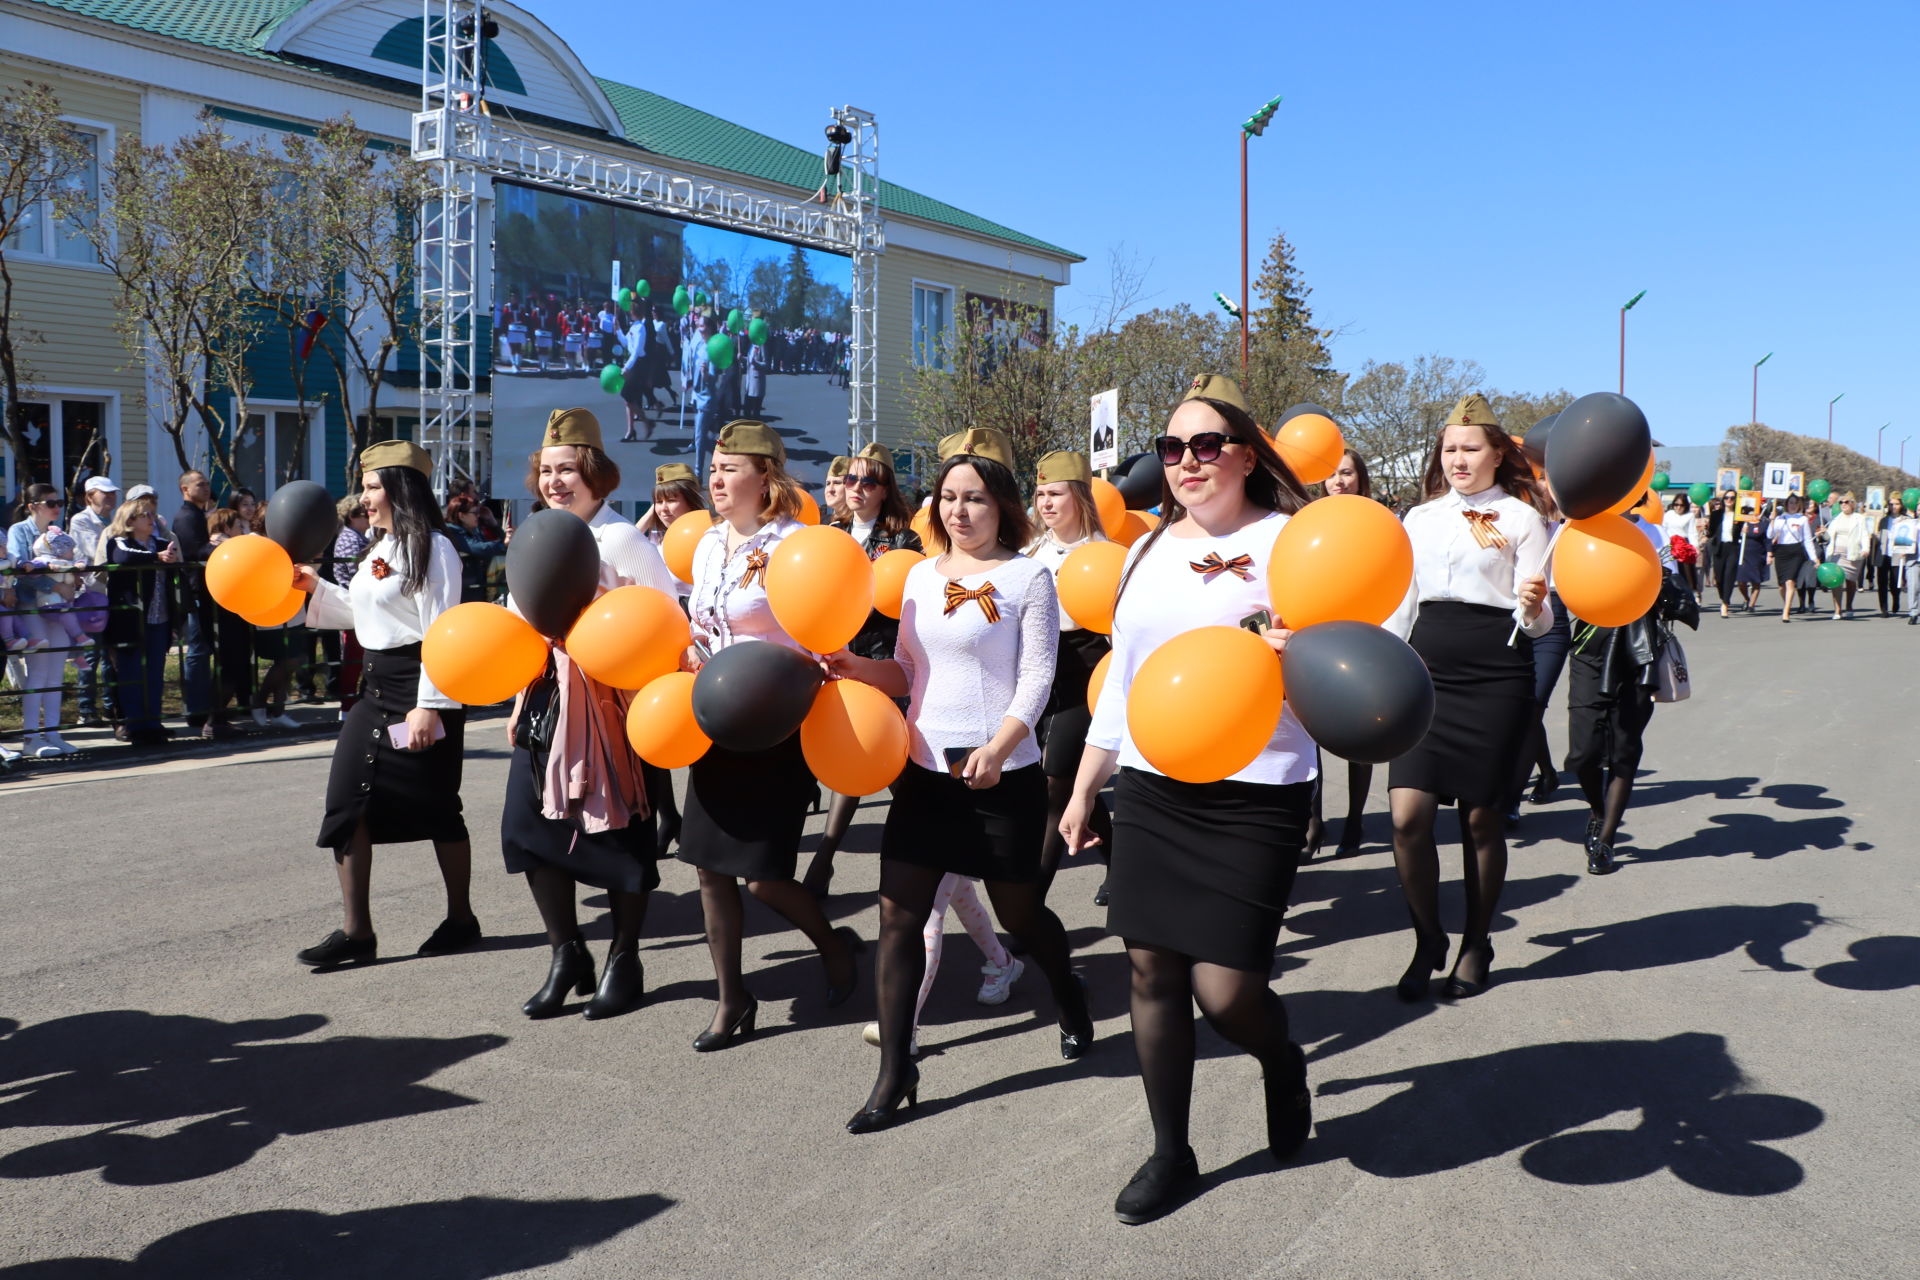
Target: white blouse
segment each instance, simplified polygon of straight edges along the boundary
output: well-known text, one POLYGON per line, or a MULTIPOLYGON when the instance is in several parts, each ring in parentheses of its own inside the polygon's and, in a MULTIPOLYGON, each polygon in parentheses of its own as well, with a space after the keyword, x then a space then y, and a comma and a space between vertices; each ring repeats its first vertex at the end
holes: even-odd
MULTIPOLYGON (((461 602, 461 563, 457 552, 445 535, 433 534, 425 585, 417 595, 405 594, 405 550, 390 535, 383 533, 368 548, 346 589, 321 577, 308 601, 306 625, 318 629, 352 629, 360 645, 369 650, 389 650, 421 642, 439 615, 461 602), (375 577, 376 561, 388 567, 385 577, 375 577)), ((458 709, 461 704, 440 692, 421 667, 415 706, 438 710, 458 709)))
MULTIPOLYGON (((1506 609, 1521 623, 1518 590, 1525 581, 1544 574, 1549 533, 1545 521, 1534 508, 1497 485, 1467 497, 1454 490, 1410 510, 1403 521, 1414 552, 1414 575, 1407 596, 1385 626, 1403 639, 1410 635, 1422 601, 1451 601, 1506 609), (1507 545, 1480 547, 1465 512, 1485 511, 1496 517, 1492 526, 1507 545)), ((1532 622, 1521 627, 1531 638, 1546 634, 1553 626, 1552 610, 1543 608, 1532 622)))
MULTIPOLYGON (((1164 533, 1143 560, 1144 537, 1129 550, 1126 583, 1114 618, 1112 658, 1086 740, 1089 747, 1118 751, 1121 766, 1158 773, 1132 741, 1126 717, 1126 702, 1134 675, 1149 655, 1174 636, 1207 625, 1235 626, 1255 612, 1272 610, 1266 570, 1276 538, 1289 516, 1273 513, 1223 537, 1186 538, 1164 533), (1192 566, 1205 563, 1210 552, 1227 564, 1245 555, 1244 578, 1232 571, 1203 572, 1192 566)), ((1315 744, 1286 702, 1272 737, 1257 758, 1229 780, 1275 785, 1308 781, 1316 777, 1315 744)))
POLYGON ((1769 542, 1776 545, 1795 543, 1802 545, 1809 557, 1817 558, 1810 519, 1804 514, 1777 514, 1769 524, 1768 535, 1769 542))
MULTIPOLYGON (((1025 555, 1041 564, 1056 581, 1062 566, 1070 555, 1094 539, 1087 537, 1068 543, 1059 540, 1049 531, 1044 533, 1025 550, 1025 555)), ((1059 630, 1064 633, 1081 629, 1063 607, 1059 612, 1059 630)))
POLYGON ((766 596, 764 569, 751 568, 770 556, 784 538, 804 527, 798 521, 780 517, 759 530, 728 554, 725 541, 731 526, 721 520, 701 538, 695 553, 693 582, 689 605, 694 632, 715 652, 739 640, 771 641, 805 652, 777 623, 766 596))
POLYGON ((1667 510, 1663 515, 1661 523, 1661 531, 1669 541, 1677 536, 1687 543, 1695 543, 1695 520, 1692 513, 1667 510))
MULTIPOLYGON (((656 528, 645 531, 642 536, 657 552, 664 542, 665 531, 656 528)), ((691 584, 674 576, 672 580, 674 584, 673 594, 683 600, 691 594, 691 584)))
POLYGON ((906 674, 910 692, 908 716, 911 760, 925 769, 946 772, 944 753, 948 748, 974 750, 987 744, 1010 716, 1030 729, 1004 763, 1007 770, 1038 764, 1042 756, 1031 730, 1044 711, 1053 680, 1058 639, 1058 606, 1052 576, 1033 560, 1018 555, 986 572, 951 579, 968 591, 987 591, 995 616, 991 621, 981 599, 968 599, 947 611, 947 578, 940 570, 941 557, 915 563, 906 576, 894 657, 906 674))
POLYGON ((588 524, 599 550, 601 562, 601 587, 603 591, 626 585, 637 585, 655 588, 676 599, 681 593, 680 588, 668 569, 658 549, 638 528, 604 503, 588 524))

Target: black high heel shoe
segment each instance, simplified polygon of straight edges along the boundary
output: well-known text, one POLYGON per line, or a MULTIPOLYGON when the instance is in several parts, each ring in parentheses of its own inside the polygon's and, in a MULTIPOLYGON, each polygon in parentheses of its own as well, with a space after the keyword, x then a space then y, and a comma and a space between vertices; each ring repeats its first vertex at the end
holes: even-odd
POLYGON ((891 1127, 896 1121, 898 1111, 911 1110, 917 1106, 917 1092, 919 1081, 919 1070, 916 1064, 911 1069, 903 1091, 889 1102, 881 1106, 865 1108, 858 1112, 846 1122, 846 1129, 851 1135, 880 1131, 891 1127))
POLYGON ((1069 1030, 1064 1024, 1060 1029, 1060 1052, 1064 1061, 1076 1061, 1088 1052, 1094 1041, 1095 1029, 1087 1003, 1087 986, 1083 976, 1075 973, 1074 977, 1080 991, 1080 1020, 1082 1029, 1069 1030))
POLYGON ((1263 1081, 1267 1112, 1267 1129, 1270 1152, 1276 1161, 1284 1163, 1297 1153, 1309 1136, 1312 1122, 1311 1099, 1304 1054, 1299 1045, 1290 1043, 1284 1061, 1266 1067, 1263 1081))
POLYGON ((596 991, 583 1012, 583 1017, 588 1020, 610 1018, 640 1007, 645 1001, 644 968, 635 952, 622 951, 610 954, 596 991))
POLYGON ((594 963, 583 941, 575 939, 553 947, 551 966, 545 983, 537 993, 523 1004, 522 1009, 526 1017, 538 1019, 551 1017, 560 1012, 570 992, 586 997, 594 992, 594 963))
POLYGON ((670 847, 679 840, 681 828, 681 820, 677 817, 670 823, 663 823, 657 832, 656 845, 656 860, 666 860, 670 855, 670 847))
POLYGON ((1310 817, 1305 833, 1303 846, 1297 857, 1297 864, 1305 865, 1317 857, 1324 841, 1325 825, 1321 817, 1317 816, 1310 817))
POLYGON ((1456 972, 1448 977, 1442 989, 1442 998, 1448 1000, 1467 999, 1482 993, 1493 984, 1491 969, 1495 953, 1490 938, 1472 940, 1462 937, 1461 959, 1471 950, 1485 950, 1486 966, 1482 980, 1477 981, 1461 977, 1458 973, 1458 961, 1456 961, 1456 972))
POLYGON ((835 936, 842 938, 848 949, 853 972, 844 984, 829 983, 826 998, 826 1008, 836 1008, 848 1002, 857 986, 859 969, 857 957, 865 950, 865 942, 850 926, 840 926, 833 930, 835 936))
POLYGON ((1446 936, 1442 933, 1434 937, 1423 936, 1416 928, 1416 948, 1414 956, 1396 987, 1396 993, 1402 1002, 1413 1003, 1428 997, 1431 975, 1445 968, 1448 947, 1446 936))
POLYGON ((738 1040, 743 1040, 752 1036, 754 1032, 758 1005, 757 1000, 750 1000, 746 1009, 724 1030, 717 1032, 710 1030, 701 1032, 692 1043, 696 1052, 712 1052, 726 1049, 738 1040))
POLYGON ((1357 855, 1361 850, 1365 842, 1364 820, 1349 816, 1343 825, 1341 838, 1336 850, 1336 857, 1347 857, 1357 855))

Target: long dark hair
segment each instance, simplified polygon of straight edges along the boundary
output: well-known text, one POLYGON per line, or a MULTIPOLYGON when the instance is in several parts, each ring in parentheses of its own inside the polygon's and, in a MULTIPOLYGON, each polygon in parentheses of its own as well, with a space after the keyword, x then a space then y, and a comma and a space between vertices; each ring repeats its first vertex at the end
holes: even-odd
POLYGON ((392 517, 391 535, 400 547, 404 564, 403 590, 408 594, 417 594, 425 588, 433 550, 432 538, 442 525, 441 512, 426 476, 412 467, 396 465, 378 468, 375 472, 385 493, 392 517))
MULTIPOLYGON (((899 488, 893 468, 890 464, 874 457, 856 456, 849 460, 848 477, 853 474, 852 467, 859 466, 865 469, 865 473, 876 476, 883 481, 881 505, 876 520, 876 530, 890 538, 909 528, 913 514, 899 488)), ((845 503, 843 491, 843 507, 848 513, 844 523, 850 528, 853 520, 850 504, 845 503)))
POLYGON ((22 492, 17 505, 15 519, 24 520, 31 517, 30 507, 35 504, 57 499, 64 502, 64 494, 54 486, 43 483, 35 483, 26 487, 22 492))
MULTIPOLYGON (((1365 461, 1357 451, 1347 447, 1343 452, 1343 460, 1350 460, 1353 465, 1358 483, 1357 496, 1372 498, 1370 476, 1365 461)), ((1323 482, 1323 492, 1325 487, 1323 482)))
MULTIPOLYGON (((1544 516, 1548 513, 1546 503, 1535 482, 1531 468, 1517 442, 1498 425, 1480 425, 1486 440, 1499 454, 1494 481, 1510 496, 1519 498, 1544 516)), ((1423 477, 1423 501, 1431 501, 1445 494, 1450 488, 1442 467, 1441 457, 1447 426, 1441 426, 1431 449, 1423 477)))
MULTIPOLYGON (((1304 487, 1248 412, 1230 403, 1206 397, 1195 397, 1226 421, 1229 439, 1250 448, 1257 463, 1245 480, 1245 494, 1251 503, 1266 510, 1292 515, 1304 508, 1310 500, 1304 487)), ((1116 607, 1135 569, 1144 561, 1165 531, 1187 513, 1179 502, 1162 466, 1162 518, 1132 559, 1115 595, 1116 607)))
POLYGON ((945 554, 951 547, 942 516, 940 494, 949 473, 959 465, 973 466, 998 510, 997 544, 1016 553, 1021 553, 1031 538, 1031 526, 1012 472, 995 460, 967 454, 955 454, 944 462, 935 481, 928 542, 933 553, 945 554))

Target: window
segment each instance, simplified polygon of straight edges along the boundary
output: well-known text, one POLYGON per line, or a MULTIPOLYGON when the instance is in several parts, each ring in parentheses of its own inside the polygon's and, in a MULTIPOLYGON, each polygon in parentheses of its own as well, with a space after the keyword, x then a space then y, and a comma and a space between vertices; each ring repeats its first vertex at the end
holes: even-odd
MULTIPOLYGON (((98 256, 92 244, 83 233, 82 224, 74 219, 57 217, 52 199, 41 199, 24 213, 3 245, 7 253, 86 265, 98 265, 98 256)), ((99 200, 99 160, 102 134, 94 130, 77 127, 74 131, 87 159, 67 180, 66 188, 79 198, 87 219, 97 215, 99 200)))
POLYGON ((320 409, 311 410, 303 432, 298 409, 270 409, 249 415, 232 444, 231 454, 237 483, 264 498, 289 481, 314 478, 313 457, 325 438, 320 409))
POLYGON ((950 337, 949 329, 951 316, 952 290, 942 286, 917 283, 913 284, 913 361, 916 366, 943 370, 947 367, 946 350, 950 337))
POLYGON ((64 489, 77 498, 87 477, 103 472, 108 441, 104 431, 105 403, 95 400, 63 399, 54 401, 26 403, 27 466, 19 484, 48 483, 64 489))

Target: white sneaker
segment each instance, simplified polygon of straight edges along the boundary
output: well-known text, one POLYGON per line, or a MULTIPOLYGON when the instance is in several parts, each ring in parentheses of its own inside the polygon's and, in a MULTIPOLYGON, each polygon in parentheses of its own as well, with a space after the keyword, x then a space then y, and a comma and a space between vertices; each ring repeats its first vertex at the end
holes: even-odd
POLYGON ((81 648, 91 648, 96 645, 96 641, 94 637, 90 635, 83 635, 74 643, 81 648))
POLYGON ((59 754, 72 754, 77 752, 77 748, 65 740, 57 731, 46 731, 42 737, 45 742, 57 748, 59 754))
POLYGON ((302 723, 287 714, 283 713, 277 716, 272 717, 271 722, 274 725, 284 729, 296 730, 302 727, 302 723))
POLYGON ((21 757, 21 753, 11 749, 0 743, 0 764, 9 764, 21 757))
POLYGON ((7 651, 13 653, 25 651, 30 646, 30 641, 25 637, 16 637, 8 642, 7 651))
POLYGON ((28 639, 24 646, 24 651, 29 652, 35 652, 48 647, 48 641, 42 637, 34 637, 28 639))
POLYGON ((251 717, 256 725, 262 728, 267 728, 270 722, 267 711, 263 708, 252 708, 251 717))
POLYGON ((64 754, 59 748, 50 742, 41 734, 27 735, 22 744, 22 754, 30 758, 40 759, 55 758, 64 754))
POLYGON ((982 984, 976 997, 977 1002, 984 1005, 998 1005, 1004 1003, 1009 997, 1011 985, 1024 973, 1024 962, 1016 956, 1009 956, 1009 962, 1005 969, 989 963, 983 965, 981 971, 984 976, 982 984))

